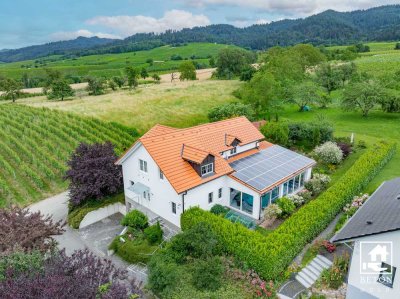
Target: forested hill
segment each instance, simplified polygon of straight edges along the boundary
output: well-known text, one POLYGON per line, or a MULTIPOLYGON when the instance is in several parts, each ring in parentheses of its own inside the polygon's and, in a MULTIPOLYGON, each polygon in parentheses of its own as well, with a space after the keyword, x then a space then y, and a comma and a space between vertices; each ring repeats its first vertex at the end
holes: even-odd
POLYGON ((89 38, 83 37, 79 37, 73 40, 54 42, 49 43, 42 45, 36 45, 22 48, 18 49, 0 50, 0 61, 7 62, 12 62, 33 59, 50 55, 63 54, 70 52, 82 50, 98 46, 102 46, 111 43, 115 41, 114 39, 110 39, 94 37, 89 38))
MULTIPOLYGON (((176 31, 170 31, 160 34, 137 34, 122 40, 118 40, 111 43, 77 49, 62 49, 61 44, 58 49, 58 53, 78 56, 108 53, 118 53, 150 49, 167 44, 176 44, 194 42, 213 42, 227 44, 233 44, 255 50, 260 50, 277 45, 286 46, 301 43, 306 43, 332 45, 350 44, 361 41, 387 41, 400 40, 400 4, 373 8, 366 10, 359 10, 351 12, 338 12, 330 10, 303 19, 289 20, 284 20, 261 25, 254 25, 244 28, 237 28, 233 26, 221 24, 176 31)), ((34 52, 35 47, 4 52, 0 53, 0 61, 8 62, 35 58, 43 55, 44 51, 38 53, 34 52), (19 51, 17 55, 12 55, 14 51, 19 51)), ((42 46, 46 48, 50 44, 42 46)))

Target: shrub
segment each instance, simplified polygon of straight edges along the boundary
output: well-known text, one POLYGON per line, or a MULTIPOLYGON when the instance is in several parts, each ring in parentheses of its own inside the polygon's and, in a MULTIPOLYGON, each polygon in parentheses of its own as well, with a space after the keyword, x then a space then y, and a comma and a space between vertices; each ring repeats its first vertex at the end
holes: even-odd
POLYGON ((293 144, 302 144, 308 147, 316 146, 318 144, 333 140, 333 128, 330 124, 325 121, 313 122, 292 122, 288 124, 289 130, 289 142, 293 144))
POLYGON ((326 189, 331 180, 329 176, 324 174, 314 173, 312 178, 308 181, 305 184, 306 189, 310 191, 313 195, 317 195, 321 193, 322 191, 326 189))
POLYGON ((329 164, 338 164, 342 161, 343 157, 343 153, 336 143, 328 141, 321 145, 322 146, 317 146, 314 150, 315 155, 324 163, 329 164))
POLYGON ((119 236, 114 239, 109 248, 115 251, 119 257, 132 264, 142 263, 146 264, 150 259, 152 254, 159 246, 152 246, 147 240, 143 239, 131 240, 126 236, 122 237, 126 242, 121 242, 120 237, 119 236))
POLYGON ((144 229, 144 234, 151 245, 152 244, 156 244, 161 242, 162 240, 163 234, 163 230, 162 230, 160 225, 158 221, 157 223, 151 226, 144 229))
POLYGON ((141 212, 137 210, 133 210, 131 211, 125 215, 121 222, 121 225, 126 226, 128 226, 132 228, 141 230, 146 228, 148 225, 148 219, 146 215, 145 215, 141 212))
POLYGON ((348 254, 343 256, 335 257, 332 267, 330 269, 326 269, 323 271, 321 279, 322 283, 333 289, 338 289, 343 283, 346 276, 348 270, 349 258, 348 254))
POLYGON ((287 197, 282 197, 277 200, 277 204, 282 211, 282 212, 280 215, 280 217, 285 218, 289 216, 295 211, 296 207, 292 200, 291 200, 287 197))
POLYGON ((287 198, 291 200, 294 204, 297 208, 298 207, 304 204, 305 203, 305 199, 302 197, 300 193, 296 193, 298 194, 287 195, 289 196, 287 198))
POLYGON ((226 214, 229 210, 230 209, 226 207, 219 204, 217 204, 213 206, 210 210, 210 212, 214 214, 219 215, 225 216, 226 214))
POLYGON ((254 116, 255 114, 253 108, 249 105, 244 104, 240 103, 228 103, 212 108, 208 114, 208 116, 209 120, 213 122, 239 116, 245 116, 250 120, 254 120, 254 116))
POLYGON ((218 246, 218 241, 216 235, 211 228, 210 224, 203 222, 205 223, 199 223, 195 225, 191 228, 187 230, 182 233, 175 236, 171 241, 169 245, 174 254, 174 257, 177 262, 184 262, 187 256, 194 258, 206 258, 213 255, 220 253, 220 249, 218 246))
POLYGON ((282 214, 282 210, 279 206, 278 204, 270 204, 270 205, 266 207, 264 211, 264 215, 265 219, 273 220, 280 216, 282 214))
POLYGON ((283 146, 287 145, 289 140, 289 128, 287 123, 285 122, 267 122, 265 125, 260 128, 261 133, 266 137, 266 140, 270 141, 270 142, 279 144, 283 146))
POLYGON ((338 142, 337 145, 339 147, 343 154, 343 158, 346 158, 352 151, 351 145, 347 143, 343 142, 338 142))
POLYGON ((157 253, 153 256, 148 264, 149 272, 148 282, 150 289, 156 293, 156 294, 163 295, 162 297, 167 297, 174 289, 176 285, 179 280, 180 272, 179 266, 173 262, 165 258, 165 256, 163 252, 157 253))
POLYGON ((306 189, 304 189, 297 193, 300 197, 301 196, 304 200, 306 204, 310 199, 311 201, 312 196, 312 192, 306 189))
POLYGON ((196 260, 194 266, 192 277, 192 282, 195 287, 199 290, 206 290, 215 291, 221 287, 222 283, 223 266, 220 257, 211 257, 205 260, 196 260))
POLYGON ((320 196, 301 208, 276 229, 266 237, 256 232, 251 231, 239 224, 234 224, 227 220, 197 208, 191 208, 181 215, 181 226, 184 231, 189 229, 201 222, 207 222, 227 253, 231 254, 255 270, 265 279, 275 279, 279 277, 303 248, 321 232, 326 228, 347 203, 351 201, 353 196, 363 190, 393 155, 395 151, 395 144, 381 142, 364 153, 340 179, 320 196))

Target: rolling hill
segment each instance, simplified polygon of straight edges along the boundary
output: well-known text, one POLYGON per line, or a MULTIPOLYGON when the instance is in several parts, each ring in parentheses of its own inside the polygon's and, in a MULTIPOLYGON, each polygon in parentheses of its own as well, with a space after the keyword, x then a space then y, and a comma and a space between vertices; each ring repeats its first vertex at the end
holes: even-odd
POLYGON ((0 61, 7 62, 20 61, 30 59, 34 59, 52 54, 59 54, 71 57, 99 54, 132 52, 133 51, 147 50, 165 45, 173 45, 185 43, 202 42, 229 44, 256 50, 260 50, 277 45, 286 46, 301 43, 311 43, 317 45, 338 45, 349 44, 361 41, 392 41, 400 39, 400 5, 389 5, 363 10, 358 10, 350 12, 339 12, 330 10, 305 18, 292 20, 288 19, 260 25, 254 25, 243 28, 238 28, 230 25, 220 24, 177 31, 170 30, 160 34, 149 33, 145 34, 136 34, 123 40, 116 40, 90 39, 90 44, 81 43, 77 40, 65 42, 54 43, 15 50, 0 52, 0 61), (80 47, 72 46, 76 44, 80 47))

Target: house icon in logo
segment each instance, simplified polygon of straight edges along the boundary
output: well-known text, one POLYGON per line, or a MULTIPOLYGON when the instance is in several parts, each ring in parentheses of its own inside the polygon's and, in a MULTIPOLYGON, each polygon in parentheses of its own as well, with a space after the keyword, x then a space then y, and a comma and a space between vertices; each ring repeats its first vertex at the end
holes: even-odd
POLYGON ((379 244, 375 246, 368 254, 370 256, 370 260, 373 262, 379 261, 382 262, 386 262, 388 257, 389 253, 387 250, 387 246, 383 246, 379 244), (377 258, 380 257, 379 259, 377 258))

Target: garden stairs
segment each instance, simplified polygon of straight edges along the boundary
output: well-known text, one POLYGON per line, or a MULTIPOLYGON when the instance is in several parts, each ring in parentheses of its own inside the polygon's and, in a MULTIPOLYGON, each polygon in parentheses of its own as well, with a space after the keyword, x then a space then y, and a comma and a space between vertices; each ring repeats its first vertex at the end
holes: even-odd
POLYGON ((331 267, 332 263, 329 259, 321 255, 317 255, 312 261, 295 276, 295 279, 299 282, 305 287, 308 288, 312 286, 320 276, 323 270, 331 267))

